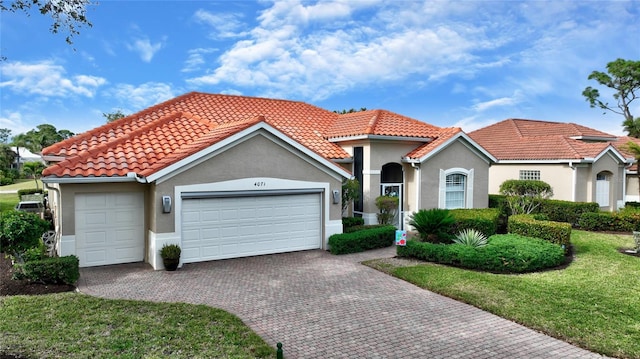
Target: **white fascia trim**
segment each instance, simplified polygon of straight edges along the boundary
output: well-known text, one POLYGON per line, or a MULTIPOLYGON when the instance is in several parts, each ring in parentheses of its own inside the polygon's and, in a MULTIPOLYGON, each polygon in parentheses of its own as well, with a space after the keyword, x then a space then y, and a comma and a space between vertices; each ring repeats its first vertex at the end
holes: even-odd
POLYGON ((123 177, 124 176, 105 177, 100 176, 98 177, 45 177, 41 178, 43 183, 57 183, 66 184, 75 183, 79 184, 92 183, 112 183, 131 182, 135 182, 138 180, 134 177, 127 176, 123 177))
POLYGON ((467 135, 463 132, 459 132, 459 133, 450 138, 434 149, 422 157, 417 160, 412 160, 405 157, 403 160, 404 162, 413 163, 421 163, 426 161, 430 158, 434 156, 438 153, 443 150, 451 144, 461 138, 468 142, 467 143, 461 142, 473 152, 480 157, 486 162, 490 164, 492 162, 497 162, 497 159, 467 135), (481 155, 485 155, 483 159, 481 155))
POLYGON ((597 141, 607 142, 616 140, 615 136, 608 137, 588 136, 583 136, 579 135, 581 136, 570 136, 569 138, 578 140, 597 141))
POLYGON ((329 138, 328 141, 333 143, 349 141, 362 140, 379 140, 402 141, 422 142, 426 143, 430 142, 434 139, 430 138, 420 137, 408 137, 396 136, 374 135, 358 135, 354 136, 338 137, 329 138))
POLYGON ((336 178, 341 177, 351 178, 351 174, 336 164, 330 161, 301 145, 271 126, 262 121, 252 126, 212 145, 169 166, 153 174, 147 176, 147 181, 152 182, 156 181, 159 183, 190 168, 195 165, 201 160, 205 159, 210 155, 215 155, 217 152, 224 151, 226 147, 234 145, 252 137, 251 135, 260 130, 264 130, 286 143, 328 168, 334 173, 336 178))
POLYGON ((496 164, 564 164, 568 164, 572 163, 576 164, 587 163, 591 163, 592 161, 588 159, 559 159, 557 160, 498 160, 496 164))
POLYGON ((47 155, 42 155, 41 158, 46 161, 49 162, 60 162, 66 159, 67 158, 63 156, 47 155))
POLYGON ((599 154, 593 159, 593 162, 597 161, 610 151, 613 155, 616 158, 621 162, 626 163, 627 159, 618 151, 611 145, 609 145, 599 154))

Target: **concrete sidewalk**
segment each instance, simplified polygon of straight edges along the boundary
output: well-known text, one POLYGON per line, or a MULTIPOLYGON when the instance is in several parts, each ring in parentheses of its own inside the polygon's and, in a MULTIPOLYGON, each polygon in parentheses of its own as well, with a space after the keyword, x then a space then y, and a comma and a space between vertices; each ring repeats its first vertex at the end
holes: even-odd
POLYGON ((189 264, 175 272, 154 271, 146 264, 131 264, 82 269, 79 290, 84 293, 101 297, 201 304, 224 309, 237 315, 271 345, 282 342, 286 358, 492 358, 603 358, 598 355, 534 331, 476 308, 433 293, 360 264, 362 260, 395 256, 394 247, 352 255, 334 256, 319 250, 189 264))

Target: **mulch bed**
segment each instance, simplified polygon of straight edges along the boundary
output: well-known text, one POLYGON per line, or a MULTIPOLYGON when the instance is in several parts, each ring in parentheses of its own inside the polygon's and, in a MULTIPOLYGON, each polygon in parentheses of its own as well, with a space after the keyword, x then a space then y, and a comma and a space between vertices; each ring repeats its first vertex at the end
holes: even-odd
POLYGON ((73 291, 77 288, 73 285, 61 284, 49 284, 33 283, 26 280, 12 280, 12 267, 11 260, 5 257, 4 253, 0 253, 0 296, 25 295, 38 295, 73 291))

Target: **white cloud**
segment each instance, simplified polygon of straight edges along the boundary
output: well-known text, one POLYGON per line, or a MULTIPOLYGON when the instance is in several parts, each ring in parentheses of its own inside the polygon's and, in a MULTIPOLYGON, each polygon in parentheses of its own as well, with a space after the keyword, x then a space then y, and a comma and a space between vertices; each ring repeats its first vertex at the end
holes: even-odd
POLYGON ((514 98, 510 97, 504 97, 488 101, 477 103, 473 106, 474 111, 482 112, 488 109, 496 107, 511 106, 517 102, 514 98))
POLYGON ((186 61, 185 59, 185 64, 181 72, 192 72, 200 70, 206 63, 205 59, 205 55, 213 53, 218 50, 214 48, 195 48, 197 49, 192 49, 188 51, 188 56, 186 61))
POLYGON ((322 100, 336 93, 348 90, 357 86, 365 86, 380 82, 391 82, 400 81, 413 77, 418 81, 439 81, 452 75, 471 77, 482 68, 505 66, 509 59, 499 58, 484 62, 475 55, 475 51, 489 50, 504 42, 499 36, 489 39, 483 29, 465 24, 441 22, 398 26, 397 15, 407 10, 405 4, 392 3, 378 6, 377 2, 354 2, 344 1, 322 2, 307 6, 298 1, 276 2, 259 16, 260 25, 252 30, 248 38, 237 42, 218 58, 219 66, 203 75, 187 80, 198 87, 226 83, 242 88, 262 89, 263 95, 287 97, 291 96, 322 100), (374 15, 357 18, 358 11, 377 11, 382 17, 374 15))
POLYGON ((23 123, 22 115, 20 112, 10 111, 4 111, 0 116, 0 128, 7 128, 11 130, 11 137, 12 137, 21 133, 25 133, 32 129, 32 128, 28 126, 23 123))
POLYGON ((1 63, 0 70, 3 79, 0 83, 0 88, 7 88, 17 93, 26 94, 31 94, 55 97, 63 97, 72 95, 76 95, 93 98, 99 87, 107 83, 106 79, 101 77, 86 75, 78 75, 67 77, 65 67, 48 60, 30 63, 16 62, 1 63))
POLYGON ((109 91, 110 94, 122 103, 129 107, 139 110, 173 98, 176 96, 170 84, 162 83, 149 82, 138 86, 127 84, 119 84, 109 91))
POLYGON ((154 56, 164 45, 166 39, 164 38, 159 42, 152 44, 148 37, 141 37, 134 40, 133 43, 127 44, 127 48, 131 51, 136 52, 140 55, 141 60, 148 63, 152 60, 154 56))
POLYGON ((230 38, 244 36, 248 33, 244 30, 245 24, 240 20, 243 16, 243 14, 237 13, 225 13, 215 14, 202 9, 198 9, 193 16, 196 22, 205 24, 212 28, 212 32, 210 33, 209 37, 213 39, 230 38))

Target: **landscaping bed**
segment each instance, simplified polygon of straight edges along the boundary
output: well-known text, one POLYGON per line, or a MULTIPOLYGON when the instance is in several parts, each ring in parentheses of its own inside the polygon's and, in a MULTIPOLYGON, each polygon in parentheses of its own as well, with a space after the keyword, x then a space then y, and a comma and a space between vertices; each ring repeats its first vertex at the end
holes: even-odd
POLYGON ((5 257, 4 253, 0 253, 0 296, 27 295, 38 295, 56 293, 74 291, 76 287, 72 285, 62 284, 49 284, 33 283, 26 280, 12 280, 12 264, 10 259, 5 257))

